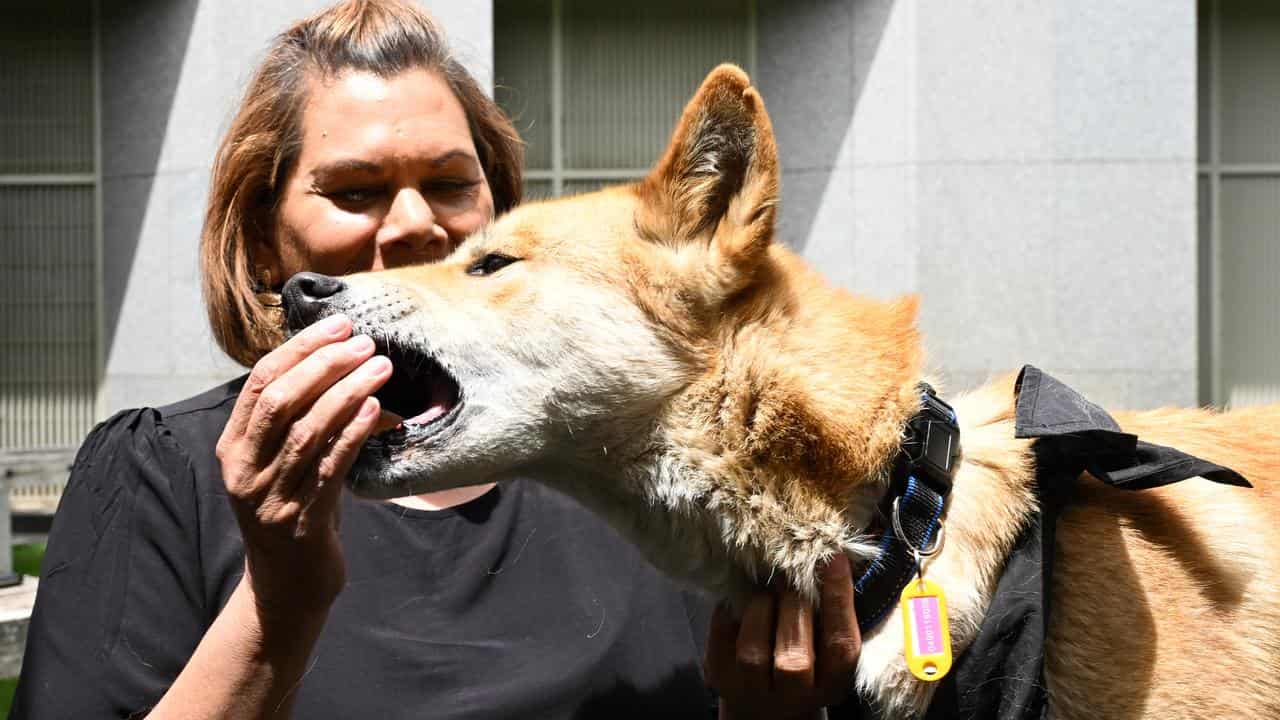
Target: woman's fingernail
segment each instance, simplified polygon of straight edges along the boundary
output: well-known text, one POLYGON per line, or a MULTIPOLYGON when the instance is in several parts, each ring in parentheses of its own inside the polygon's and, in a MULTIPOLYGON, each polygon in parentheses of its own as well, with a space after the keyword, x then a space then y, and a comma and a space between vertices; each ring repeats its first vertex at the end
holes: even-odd
POLYGON ((374 343, 370 337, 363 335, 350 338, 346 342, 347 349, 353 354, 359 355, 367 352, 373 349, 374 343))
POLYGON ((327 334, 335 335, 344 331, 349 322, 348 318, 342 314, 336 314, 325 318, 318 323, 319 329, 327 334))
POLYGON ((365 400, 360 410, 359 415, 360 419, 367 419, 379 413, 380 411, 380 403, 374 398, 370 397, 365 400))
POLYGON ((391 362, 386 356, 376 356, 367 360, 363 367, 364 371, 370 376, 377 377, 391 370, 391 362))

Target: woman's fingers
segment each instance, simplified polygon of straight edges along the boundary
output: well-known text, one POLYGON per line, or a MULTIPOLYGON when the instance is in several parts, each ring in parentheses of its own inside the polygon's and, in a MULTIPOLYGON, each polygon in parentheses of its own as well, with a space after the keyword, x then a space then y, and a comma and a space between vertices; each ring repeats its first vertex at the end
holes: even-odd
POLYGON ((736 686, 737 675, 734 669, 737 655, 737 640, 740 630, 740 625, 726 605, 720 603, 714 608, 710 623, 704 666, 707 683, 724 695, 737 696, 742 690, 736 686))
POLYGON ((261 394, 273 382, 321 347, 349 338, 352 328, 350 320, 344 315, 334 315, 309 326, 269 353, 256 363, 238 397, 224 432, 223 438, 238 438, 244 434, 261 394))
POLYGON ((767 694, 772 687, 775 615, 775 600, 773 592, 757 592, 748 602, 743 612, 737 642, 737 662, 742 684, 748 691, 767 694))
MULTIPOLYGON (((245 432, 245 439, 255 451, 253 462, 264 465, 274 459, 295 462, 308 455, 315 438, 326 430, 317 423, 325 418, 311 416, 309 410, 321 397, 373 355, 375 347, 370 337, 361 335, 322 347, 304 359, 270 384, 260 395, 245 432)), ((320 439, 325 442, 331 434, 320 439)))
POLYGON ((354 415, 328 447, 318 464, 315 477, 304 491, 309 496, 303 505, 299 522, 299 534, 304 534, 316 523, 332 522, 336 526, 339 519, 336 508, 345 480, 365 441, 376 426, 381 410, 380 402, 375 397, 366 397, 354 415))
POLYGON ((819 627, 820 631, 816 649, 817 655, 816 684, 830 705, 842 701, 852 687, 861 648, 861 638, 855 611, 853 582, 849 560, 842 554, 832 558, 822 572, 820 593, 821 597, 819 627))
POLYGON ((807 698, 813 692, 815 667, 814 650, 814 616, 812 606, 792 589, 782 592, 778 605, 773 660, 773 686, 780 696, 788 698, 807 698))
POLYGON ((330 479, 342 479, 342 475, 334 475, 331 461, 326 464, 326 457, 332 454, 334 444, 369 397, 391 377, 392 369, 389 359, 383 356, 375 356, 367 360, 358 368, 335 383, 316 400, 303 416, 294 421, 281 448, 267 473, 278 478, 271 489, 285 498, 312 495, 309 484, 330 479))
POLYGON ((801 717, 825 705, 841 704, 853 685, 860 649, 860 639, 854 607, 854 595, 850 564, 842 554, 832 559, 821 571, 820 603, 817 609, 792 590, 756 593, 749 601, 739 622, 724 607, 717 607, 711 619, 705 667, 707 682, 721 692, 722 708, 731 711, 721 717, 801 717))

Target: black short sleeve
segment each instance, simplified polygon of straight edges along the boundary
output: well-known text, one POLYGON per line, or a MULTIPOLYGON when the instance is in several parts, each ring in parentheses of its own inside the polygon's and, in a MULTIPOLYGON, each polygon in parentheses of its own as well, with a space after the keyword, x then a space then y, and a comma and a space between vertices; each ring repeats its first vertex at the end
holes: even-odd
POLYGON ((140 716, 156 702, 183 667, 211 621, 202 587, 193 471, 189 459, 154 410, 133 410, 118 414, 95 428, 80 449, 51 530, 11 718, 88 718, 140 716))

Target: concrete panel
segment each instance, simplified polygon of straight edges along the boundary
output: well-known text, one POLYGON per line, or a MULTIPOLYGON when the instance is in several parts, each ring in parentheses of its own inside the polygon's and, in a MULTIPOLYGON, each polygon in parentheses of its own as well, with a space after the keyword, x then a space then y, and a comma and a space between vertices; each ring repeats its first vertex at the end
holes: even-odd
POLYGON ((191 397, 218 385, 235 376, 179 376, 166 373, 162 374, 125 374, 114 377, 109 385, 104 388, 102 400, 106 413, 111 414, 122 409, 144 407, 158 407, 191 397))
POLYGON ((268 45, 274 37, 296 21, 331 5, 327 0, 292 0, 287 3, 268 3, 249 6, 241 2, 201 2, 194 20, 191 40, 182 69, 182 76, 169 117, 169 127, 157 170, 161 172, 184 171, 210 167, 217 144, 228 127, 254 69, 263 58, 268 45))
POLYGON ((854 116, 836 162, 837 167, 898 164, 914 157, 915 150, 916 44, 915 3, 878 0, 854 3, 854 40, 853 44, 854 116))
POLYGON ((919 251, 916 229, 916 167, 907 165, 879 167, 858 167, 853 170, 853 266, 846 271, 851 277, 850 288, 862 293, 886 299, 919 290, 917 274, 919 251))
POLYGON ((760 82, 781 140, 785 172, 781 221, 784 236, 836 282, 879 297, 919 289, 923 295, 922 323, 931 363, 953 387, 972 386, 1026 363, 1075 374, 1101 402, 1134 407, 1195 400, 1196 315, 1194 157, 1195 97, 1195 7, 1147 0, 1122 5, 1100 1, 1012 4, 983 0, 923 4, 902 0, 852 2, 852 48, 807 40, 844 23, 843 10, 817 4, 761 4, 760 82), (852 76, 853 114, 833 160, 824 154, 836 130, 827 123, 844 101, 839 94, 824 96, 810 63, 852 76))
POLYGON ((851 72, 854 32, 852 3, 835 0, 808 0, 800 1, 763 0, 758 7, 758 38, 756 83, 763 94, 773 122, 783 168, 789 170, 829 169, 835 166, 837 152, 847 132, 852 115, 854 78, 851 72))
POLYGON ((1018 366, 1024 363, 1052 364, 1061 351, 1052 290, 1054 284, 1053 171, 1045 166, 1003 165, 973 166, 930 166, 918 168, 918 285, 922 300, 921 324, 934 365, 954 371, 988 371, 1018 366))
POLYGON ((810 228, 822 205, 826 186, 830 175, 830 170, 788 171, 783 170, 781 177, 781 198, 779 208, 776 238, 798 252, 803 252, 810 239, 810 228))
POLYGON ((171 345, 172 373, 176 376, 196 376, 202 383, 211 377, 221 380, 237 375, 244 370, 223 353, 212 338, 203 301, 197 242, 202 222, 202 214, 195 210, 203 208, 207 191, 207 176, 203 171, 159 176, 155 181, 164 196, 172 198, 172 208, 188 210, 175 212, 168 217, 167 244, 168 275, 163 290, 169 296, 165 308, 172 333, 171 345))
POLYGON ((196 0, 169 2, 151 0, 140 2, 107 4, 103 7, 101 23, 101 145, 103 178, 107 181, 117 177, 136 177, 155 173, 169 124, 169 115, 183 70, 198 4, 196 0))
POLYGON ((457 57, 484 88, 491 90, 493 82, 493 0, 419 0, 419 4, 430 10, 446 30, 452 47, 457 57))
POLYGON ((852 170, 833 170, 825 172, 791 173, 784 185, 793 195, 803 193, 805 197, 799 198, 810 215, 805 220, 809 230, 802 247, 802 256, 833 283, 848 288, 854 287, 856 280, 853 270, 857 265, 854 242, 854 211, 852 170))
POLYGON ((169 265, 167 255, 169 209, 153 200, 151 189, 153 177, 125 177, 103 182, 104 292, 107 299, 106 316, 107 326, 115 330, 114 341, 108 346, 105 371, 107 384, 112 383, 112 376, 120 372, 168 373, 169 364, 166 352, 170 346, 166 299, 162 294, 167 282, 169 265))
POLYGON ((1001 161, 1049 158, 1052 154, 1055 112, 1053 79, 1054 67, 1054 6, 1045 2, 1011 3, 994 0, 954 0, 949 2, 922 4, 917 16, 916 63, 918 77, 915 119, 917 126, 918 159, 925 161, 1001 161))
POLYGON ((118 375, 167 373, 225 376, 236 369, 211 342, 204 313, 198 269, 197 247, 207 183, 205 171, 163 174, 152 178, 117 179, 108 188, 126 197, 145 198, 147 208, 136 238, 137 246, 128 272, 111 278, 123 282, 116 337, 107 358, 108 384, 118 375))
POLYGON ((1054 42, 1055 62, 1054 79, 1056 116, 1055 151, 1058 157, 1081 159, 1108 157, 1134 159, 1163 158, 1195 158, 1196 99, 1196 4, 1149 0, 1135 0, 1119 3, 1108 0, 1059 0, 1054 42))
MULTIPOLYGON (((1040 364, 1039 367, 1078 391, 1090 400, 1111 411, 1124 410, 1139 410, 1167 406, 1193 407, 1197 404, 1194 395, 1194 374, 1183 371, 1094 371, 1066 369, 1062 367, 1040 364)), ((944 398, 950 398, 1004 376, 1004 371, 953 371, 943 367, 937 376, 941 384, 940 392, 944 398)), ((1008 372, 1016 372, 1022 365, 1007 367, 1008 372)))
POLYGON ((1195 371, 1122 371, 1110 370, 1096 371, 1060 369, 1044 366, 1042 368, 1081 393, 1087 398, 1109 410, 1139 410, 1170 406, 1193 407, 1197 405, 1195 371))
POLYGON ((1193 371, 1197 366, 1197 251, 1194 165, 1188 164, 1065 164, 1055 168, 1053 242, 1058 258, 1051 291, 1061 336, 1056 359, 1072 369, 1155 370, 1193 371))

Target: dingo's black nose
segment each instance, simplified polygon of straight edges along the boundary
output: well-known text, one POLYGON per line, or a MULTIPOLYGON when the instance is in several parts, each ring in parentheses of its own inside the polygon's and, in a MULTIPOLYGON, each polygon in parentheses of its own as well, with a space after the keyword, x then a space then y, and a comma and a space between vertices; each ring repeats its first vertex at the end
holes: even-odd
POLYGON ((330 305, 330 299, 346 288, 345 283, 340 279, 313 272, 300 272, 291 277, 284 285, 281 298, 289 330, 298 331, 330 313, 325 312, 330 305))

